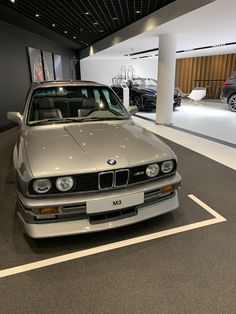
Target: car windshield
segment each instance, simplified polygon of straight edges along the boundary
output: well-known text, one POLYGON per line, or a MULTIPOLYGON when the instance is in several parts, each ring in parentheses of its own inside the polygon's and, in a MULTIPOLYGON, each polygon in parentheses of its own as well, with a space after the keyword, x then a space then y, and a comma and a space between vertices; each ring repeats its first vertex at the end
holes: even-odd
POLYGON ((138 79, 134 79, 133 82, 135 85, 142 86, 157 86, 157 81, 155 79, 149 78, 136 78, 138 79))
POLYGON ((100 86, 62 86, 58 87, 43 87, 34 90, 29 108, 28 121, 29 125, 52 123, 81 122, 105 120, 118 120, 129 119, 129 115, 118 98, 116 96, 109 88, 100 86))

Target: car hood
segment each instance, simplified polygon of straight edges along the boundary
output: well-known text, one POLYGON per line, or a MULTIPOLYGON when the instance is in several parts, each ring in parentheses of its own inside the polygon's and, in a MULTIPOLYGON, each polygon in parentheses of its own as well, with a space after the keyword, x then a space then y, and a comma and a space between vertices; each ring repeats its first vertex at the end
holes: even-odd
MULTIPOLYGON (((136 87, 134 88, 145 94, 149 94, 155 96, 156 96, 157 92, 157 86, 152 85, 154 86, 149 85, 151 86, 145 87, 144 86, 136 87)), ((179 90, 178 91, 175 87, 174 91, 174 95, 177 96, 178 96, 179 90)))
POLYGON ((138 86, 140 87, 135 87, 135 89, 136 89, 143 93, 148 94, 155 96, 157 92, 157 86, 150 86, 146 87, 142 86, 138 86))
POLYGON ((128 120, 129 121, 109 122, 101 122, 97 123, 93 122, 70 124, 60 124, 30 127, 23 136, 26 153, 33 177, 42 177, 103 171, 128 167, 173 158, 172 151, 154 134, 128 120), (113 167, 107 163, 107 159, 114 159, 118 162, 113 167))

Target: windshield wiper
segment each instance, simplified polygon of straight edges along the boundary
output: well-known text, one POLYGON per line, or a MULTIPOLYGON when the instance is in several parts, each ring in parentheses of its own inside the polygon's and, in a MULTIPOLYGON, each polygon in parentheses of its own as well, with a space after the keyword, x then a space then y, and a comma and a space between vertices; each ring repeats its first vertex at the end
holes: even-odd
POLYGON ((29 125, 38 125, 42 124, 57 123, 75 122, 82 122, 85 120, 82 118, 49 118, 51 119, 47 119, 36 121, 30 122, 29 125))
POLYGON ((91 121, 97 121, 112 120, 126 120, 129 118, 127 117, 121 117, 118 116, 114 117, 97 117, 85 118, 82 120, 86 122, 91 121))
POLYGON ((118 117, 95 117, 85 118, 87 117, 79 118, 61 118, 63 119, 57 118, 45 119, 43 120, 30 122, 29 125, 33 126, 38 125, 53 123, 60 123, 75 122, 79 123, 84 122, 95 121, 114 120, 125 120, 129 118, 124 117, 120 117, 116 116, 118 117))
POLYGON ((29 122, 29 125, 36 125, 45 124, 53 122, 59 122, 62 120, 58 118, 50 118, 52 119, 47 119, 36 121, 29 122))

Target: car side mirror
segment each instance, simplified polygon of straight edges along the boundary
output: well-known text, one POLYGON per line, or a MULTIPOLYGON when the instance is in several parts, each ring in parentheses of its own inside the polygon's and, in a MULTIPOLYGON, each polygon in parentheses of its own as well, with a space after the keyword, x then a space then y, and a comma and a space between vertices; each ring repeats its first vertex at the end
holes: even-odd
POLYGON ((130 115, 133 115, 138 112, 138 110, 137 106, 133 105, 130 105, 127 109, 130 115))
POLYGON ((21 124, 23 116, 22 117, 21 113, 17 112, 8 112, 7 115, 8 120, 9 120, 19 125, 20 124, 21 124))

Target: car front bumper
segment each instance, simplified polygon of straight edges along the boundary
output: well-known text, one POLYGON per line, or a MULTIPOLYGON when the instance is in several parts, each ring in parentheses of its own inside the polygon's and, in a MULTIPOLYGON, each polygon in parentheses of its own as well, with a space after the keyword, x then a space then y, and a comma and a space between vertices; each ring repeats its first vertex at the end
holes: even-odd
POLYGON ((225 97, 224 98, 223 93, 221 93, 220 98, 221 102, 227 104, 227 97, 225 97))
POLYGON ((174 108, 177 107, 181 106, 181 96, 176 97, 174 98, 174 102, 173 106, 174 108))
POLYGON ((107 230, 132 224, 152 218, 177 209, 179 205, 178 196, 176 191, 181 184, 181 176, 177 173, 172 177, 166 178, 159 181, 154 181, 122 189, 96 193, 89 193, 78 195, 70 195, 61 197, 39 198, 27 198, 17 191, 18 204, 18 214, 25 228, 27 234, 33 238, 41 238, 71 235, 107 230), (93 213, 88 213, 87 206, 87 202, 103 200, 120 197, 136 195, 138 193, 144 193, 144 202, 140 204, 115 210, 109 211, 98 210, 93 213), (38 215, 38 208, 57 206, 60 212, 55 217, 52 215, 38 215), (163 192, 163 187, 173 185, 173 190, 170 192, 163 192))

